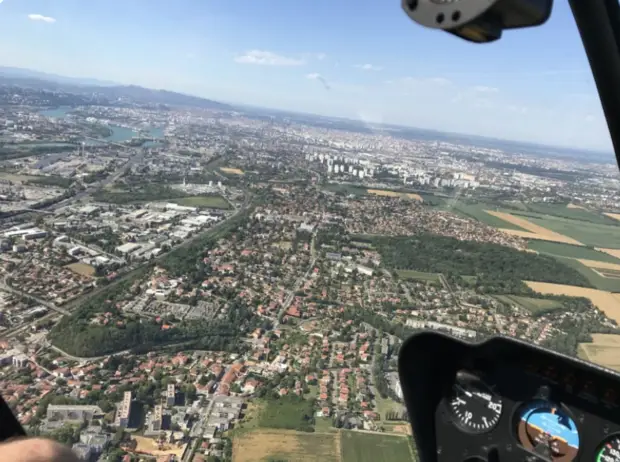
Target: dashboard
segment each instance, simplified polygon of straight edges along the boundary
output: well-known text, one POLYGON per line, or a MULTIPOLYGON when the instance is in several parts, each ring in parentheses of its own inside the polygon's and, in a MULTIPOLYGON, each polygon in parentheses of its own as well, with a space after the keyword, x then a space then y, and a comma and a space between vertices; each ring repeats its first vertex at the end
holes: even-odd
POLYGON ((535 461, 561 462, 582 461, 620 462, 620 375, 603 368, 506 337, 496 337, 481 343, 469 343, 439 333, 425 332, 413 336, 404 343, 399 353, 399 375, 421 462, 442 461, 458 462, 535 461))

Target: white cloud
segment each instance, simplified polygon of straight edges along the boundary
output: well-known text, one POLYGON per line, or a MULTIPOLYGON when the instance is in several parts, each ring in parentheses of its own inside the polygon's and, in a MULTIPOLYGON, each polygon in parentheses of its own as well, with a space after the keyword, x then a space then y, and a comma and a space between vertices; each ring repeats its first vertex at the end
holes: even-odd
POLYGON ((494 87, 484 86, 480 85, 478 86, 474 86, 473 89, 475 92, 482 93, 488 93, 486 94, 493 93, 498 93, 499 89, 494 87))
POLYGON ((29 14, 28 17, 31 20, 36 21, 40 21, 48 23, 52 23, 56 22, 56 19, 52 17, 46 16, 39 14, 29 14))
POLYGON ((268 65, 269 66, 300 66, 306 64, 305 59, 300 59, 282 56, 269 51, 255 50, 251 50, 242 55, 235 58, 235 62, 243 64, 268 65))
POLYGON ((362 70, 373 71, 378 71, 383 70, 383 67, 370 64, 360 64, 353 66, 355 67, 362 70))

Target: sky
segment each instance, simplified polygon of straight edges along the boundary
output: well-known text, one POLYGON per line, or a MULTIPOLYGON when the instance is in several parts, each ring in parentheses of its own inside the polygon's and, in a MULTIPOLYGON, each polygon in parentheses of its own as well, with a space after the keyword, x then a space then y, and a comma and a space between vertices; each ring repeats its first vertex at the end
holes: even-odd
POLYGON ((443 32, 427 29, 413 23, 402 11, 398 0, 190 0, 0 0, 0 65, 20 67, 75 77, 92 78, 184 92, 221 101, 377 122, 577 148, 611 151, 611 143, 596 90, 574 21, 566 1, 556 0, 551 20, 542 27, 504 33, 502 40, 491 44, 474 45, 443 32))

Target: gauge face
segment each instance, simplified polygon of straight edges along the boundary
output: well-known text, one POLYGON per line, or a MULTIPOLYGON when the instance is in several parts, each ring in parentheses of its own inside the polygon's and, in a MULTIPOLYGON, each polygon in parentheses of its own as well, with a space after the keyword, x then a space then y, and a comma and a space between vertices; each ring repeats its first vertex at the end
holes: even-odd
POLYGON ((520 410, 517 426, 518 439, 522 446, 538 455, 545 460, 556 462, 568 462, 573 460, 577 455, 579 448, 579 434, 574 420, 559 406, 547 401, 541 400, 530 403, 520 410))
POLYGON ((467 375, 459 375, 456 382, 453 387, 452 395, 448 404, 453 416, 455 423, 464 430, 473 433, 483 433, 492 430, 497 424, 501 416, 502 408, 502 403, 501 398, 492 392, 490 388, 477 378, 467 375))
POLYGON ((615 435, 617 436, 613 436, 604 443, 600 449, 595 460, 597 462, 620 462, 620 435, 615 435))

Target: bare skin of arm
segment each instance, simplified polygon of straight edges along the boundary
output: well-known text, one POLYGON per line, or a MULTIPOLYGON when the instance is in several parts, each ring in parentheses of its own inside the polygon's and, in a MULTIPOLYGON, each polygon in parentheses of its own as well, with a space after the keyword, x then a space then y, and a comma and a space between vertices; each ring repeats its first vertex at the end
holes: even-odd
POLYGON ((9 462, 80 462, 76 455, 68 448, 60 444, 53 441, 40 438, 30 438, 28 439, 22 439, 0 444, 0 460, 9 462))

